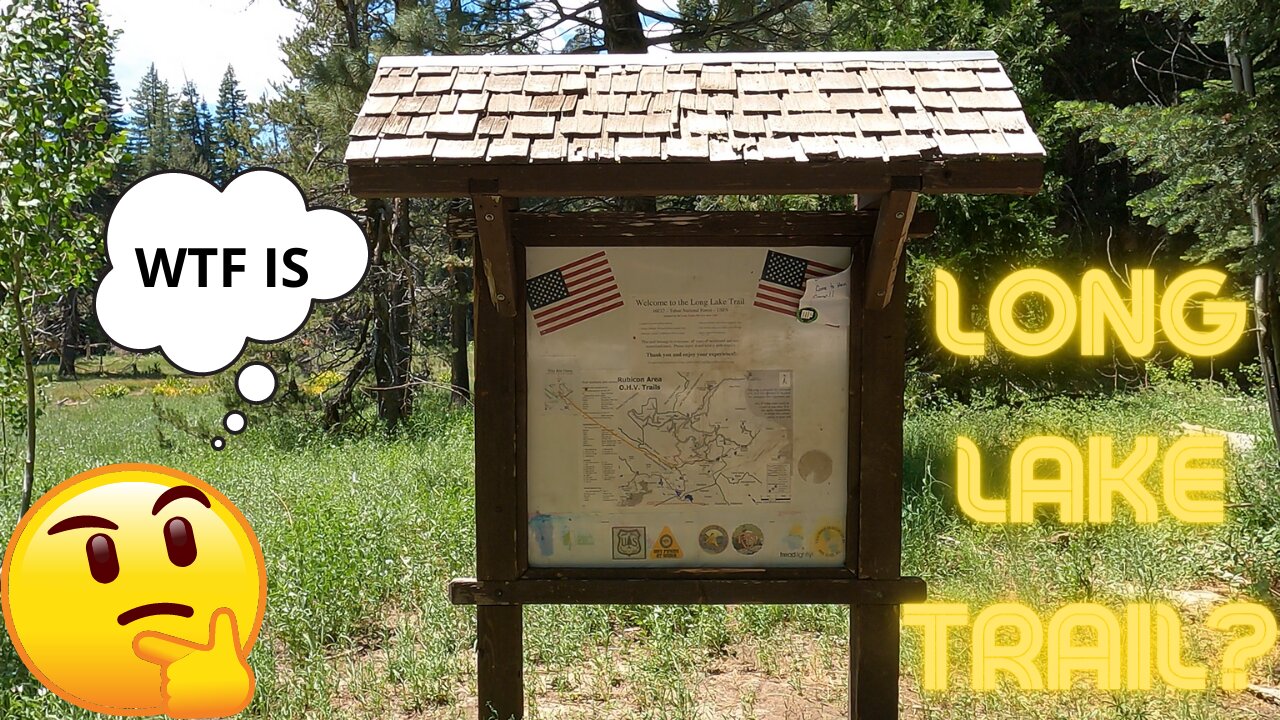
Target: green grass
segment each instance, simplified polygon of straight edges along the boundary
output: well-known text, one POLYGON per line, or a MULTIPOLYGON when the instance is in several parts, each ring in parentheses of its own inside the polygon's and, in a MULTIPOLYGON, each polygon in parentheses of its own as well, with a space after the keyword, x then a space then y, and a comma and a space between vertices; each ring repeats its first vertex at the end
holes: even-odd
MULTIPOLYGON (((50 407, 41 422, 38 493, 77 472, 113 462, 155 462, 188 471, 219 487, 245 512, 260 538, 268 564, 269 600, 264 631, 251 659, 259 680, 247 718, 474 717, 474 613, 447 603, 446 582, 474 572, 470 412, 450 409, 440 393, 423 394, 411 429, 400 438, 331 439, 248 410, 249 429, 218 453, 203 439, 181 435, 156 418, 152 403, 211 427, 224 411, 215 396, 154 395, 152 377, 118 398, 61 382, 52 387, 54 397, 75 397, 74 403, 50 407)), ((905 571, 928 579, 933 599, 965 602, 976 608, 1010 598, 1048 612, 1064 602, 1091 600, 1117 607, 1128 600, 1164 598, 1173 589, 1225 587, 1218 573, 1240 574, 1251 582, 1239 594, 1275 603, 1269 586, 1280 574, 1280 491, 1270 453, 1234 458, 1227 524, 1197 529, 1165 520, 1152 526, 1064 527, 1049 522, 1021 528, 977 526, 961 518, 950 501, 955 435, 965 432, 977 441, 996 476, 1004 471, 998 460, 1028 434, 1115 434, 1119 449, 1133 433, 1173 434, 1181 421, 1267 437, 1265 414, 1256 399, 1229 396, 1217 386, 1167 382, 1141 394, 1053 401, 1018 406, 949 406, 912 413, 906 429, 905 571)), ((525 646, 531 715, 565 717, 715 718, 707 694, 727 695, 744 716, 777 716, 754 686, 716 678, 727 669, 751 673, 839 711, 843 689, 841 657, 847 650, 847 609, 835 606, 592 607, 548 606, 527 608, 525 646)), ((1083 690, 1058 694, 953 692, 918 696, 908 718, 1197 718, 1280 717, 1280 708, 1217 693, 1105 693, 1083 690)), ((0 717, 17 719, 93 717, 37 690, 6 641, 0 649, 0 717)), ((0 525, 15 525, 19 482, 15 440, 10 434, 0 485, 0 525)), ((1253 669, 1255 681, 1280 686, 1280 656, 1273 652, 1253 669)), ((917 635, 904 632, 903 670, 913 676, 921 666, 917 635)), ((1212 659, 1220 642, 1194 632, 1190 656, 1212 659)), ((953 649, 954 680, 963 681, 968 644, 957 641, 953 649)), ((123 382, 108 376, 91 382, 123 382)))
MULTIPOLYGON (((1163 449, 1185 423, 1254 434, 1265 447, 1269 433, 1262 404, 1254 399, 1229 395, 1213 383, 1165 383, 1143 393, 1091 399, 1057 399, 1016 407, 956 407, 922 413, 909 419, 906 435, 908 496, 905 514, 904 569, 928 580, 932 599, 969 603, 972 614, 995 601, 1021 602, 1046 617, 1068 602, 1097 602, 1121 613, 1125 602, 1171 602, 1170 591, 1210 588, 1235 599, 1262 601, 1276 611, 1280 577, 1280 489, 1274 452, 1228 453, 1227 520, 1220 526, 1188 526, 1163 515, 1156 524, 1137 525, 1122 511, 1114 524, 1065 526, 1049 520, 1026 526, 973 524, 964 519, 954 505, 954 437, 960 434, 973 438, 983 453, 989 491, 1003 495, 999 480, 1008 477, 1004 460, 1024 437, 1039 434, 1062 435, 1083 445, 1086 435, 1114 436, 1117 453, 1127 452, 1133 435, 1161 435, 1163 449), (1237 589, 1220 579, 1230 573, 1253 581, 1237 589)), ((976 693, 960 690, 925 697, 937 718, 988 717, 1107 718, 1195 718, 1280 717, 1280 707, 1215 693, 1180 693, 1161 690, 1149 693, 976 693)), ((1187 657, 1210 666, 1210 683, 1216 682, 1215 667, 1223 642, 1196 624, 1204 618, 1186 618, 1188 639, 1187 657)), ((952 688, 965 688, 970 644, 962 637, 952 645, 952 688)), ((1255 683, 1280 685, 1280 653, 1273 651, 1252 669, 1255 683)), ((903 658, 907 668, 920 668, 921 656, 917 633, 907 633, 903 658)), ((1159 500, 1159 467, 1152 467, 1147 484, 1159 500)))

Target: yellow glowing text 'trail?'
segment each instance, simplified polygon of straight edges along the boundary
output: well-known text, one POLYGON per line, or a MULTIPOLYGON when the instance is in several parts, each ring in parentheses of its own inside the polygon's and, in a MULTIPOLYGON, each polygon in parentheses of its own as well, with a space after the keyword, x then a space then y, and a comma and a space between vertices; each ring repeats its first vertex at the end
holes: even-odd
MULTIPOLYGON (((1024 690, 1068 691, 1082 678, 1100 690, 1150 691, 1157 679, 1169 688, 1180 690, 1205 690, 1210 684, 1209 666, 1185 658, 1182 620, 1175 609, 1165 604, 1129 604, 1120 614, 1101 604, 1077 603, 1063 606, 1045 621, 1030 608, 1013 602, 989 606, 972 616, 967 604, 927 603, 902 606, 902 625, 920 628, 923 654, 922 686, 929 691, 947 690, 951 681, 949 642, 952 632, 966 632, 971 645, 969 684, 976 691, 994 691, 1006 683, 1024 690)), ((1217 659, 1217 685, 1226 691, 1240 691, 1247 686, 1250 663, 1270 651, 1277 641, 1276 619, 1264 606, 1253 603, 1228 603, 1211 612, 1204 625, 1231 638, 1217 659)))

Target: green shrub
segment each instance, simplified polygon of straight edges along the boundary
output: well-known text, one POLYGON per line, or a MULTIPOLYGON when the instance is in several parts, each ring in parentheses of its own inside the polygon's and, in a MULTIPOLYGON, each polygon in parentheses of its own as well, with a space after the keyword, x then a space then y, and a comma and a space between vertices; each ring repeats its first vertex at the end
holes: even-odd
POLYGON ((302 392, 310 396, 319 396, 341 383, 346 378, 343 374, 333 370, 327 370, 313 375, 304 382, 301 387, 302 392))
POLYGON ((91 393, 93 397, 101 399, 112 399, 124 397, 130 394, 130 388, 126 385, 114 383, 107 383, 94 388, 91 393))
POLYGON ((205 382, 194 383, 186 377, 168 377, 153 386, 151 391, 153 395, 167 397, 190 396, 202 396, 210 394, 215 389, 211 383, 205 382))

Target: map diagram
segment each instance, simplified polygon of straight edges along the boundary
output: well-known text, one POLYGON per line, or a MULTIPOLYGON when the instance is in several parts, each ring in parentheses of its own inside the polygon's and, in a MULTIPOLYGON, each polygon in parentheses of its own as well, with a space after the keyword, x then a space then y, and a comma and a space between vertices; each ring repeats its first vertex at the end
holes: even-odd
POLYGON ((746 505, 790 502, 792 477, 792 370, 757 370, 723 376, 706 369, 682 372, 665 369, 645 377, 595 371, 591 377, 578 378, 575 371, 551 370, 546 376, 544 412, 577 416, 581 426, 582 498, 589 507, 604 508, 691 505, 746 505))

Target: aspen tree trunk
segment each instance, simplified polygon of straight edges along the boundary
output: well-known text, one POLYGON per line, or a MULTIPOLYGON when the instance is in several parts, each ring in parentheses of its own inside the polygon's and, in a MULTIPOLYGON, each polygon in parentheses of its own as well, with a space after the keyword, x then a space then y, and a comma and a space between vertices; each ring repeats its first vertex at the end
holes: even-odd
MULTIPOLYGON (((1268 259, 1257 268, 1254 280, 1253 299, 1259 362, 1273 437, 1280 449, 1280 312, 1280 304, 1277 300, 1275 288, 1277 260, 1274 249, 1262 256, 1268 259)), ((1229 34, 1225 40, 1229 55, 1229 60, 1234 90, 1250 97, 1254 95, 1252 60, 1242 40, 1237 46, 1229 34)), ((1254 247, 1265 249, 1274 246, 1266 238, 1266 208, 1261 197, 1256 195, 1249 199, 1250 226, 1254 247)))
POLYGON ((24 305, 21 298, 22 288, 19 283, 10 293, 18 329, 24 374, 25 404, 25 451, 23 467, 23 480, 19 516, 25 515, 30 506, 34 480, 34 470, 36 458, 36 385, 30 328, 24 305))

